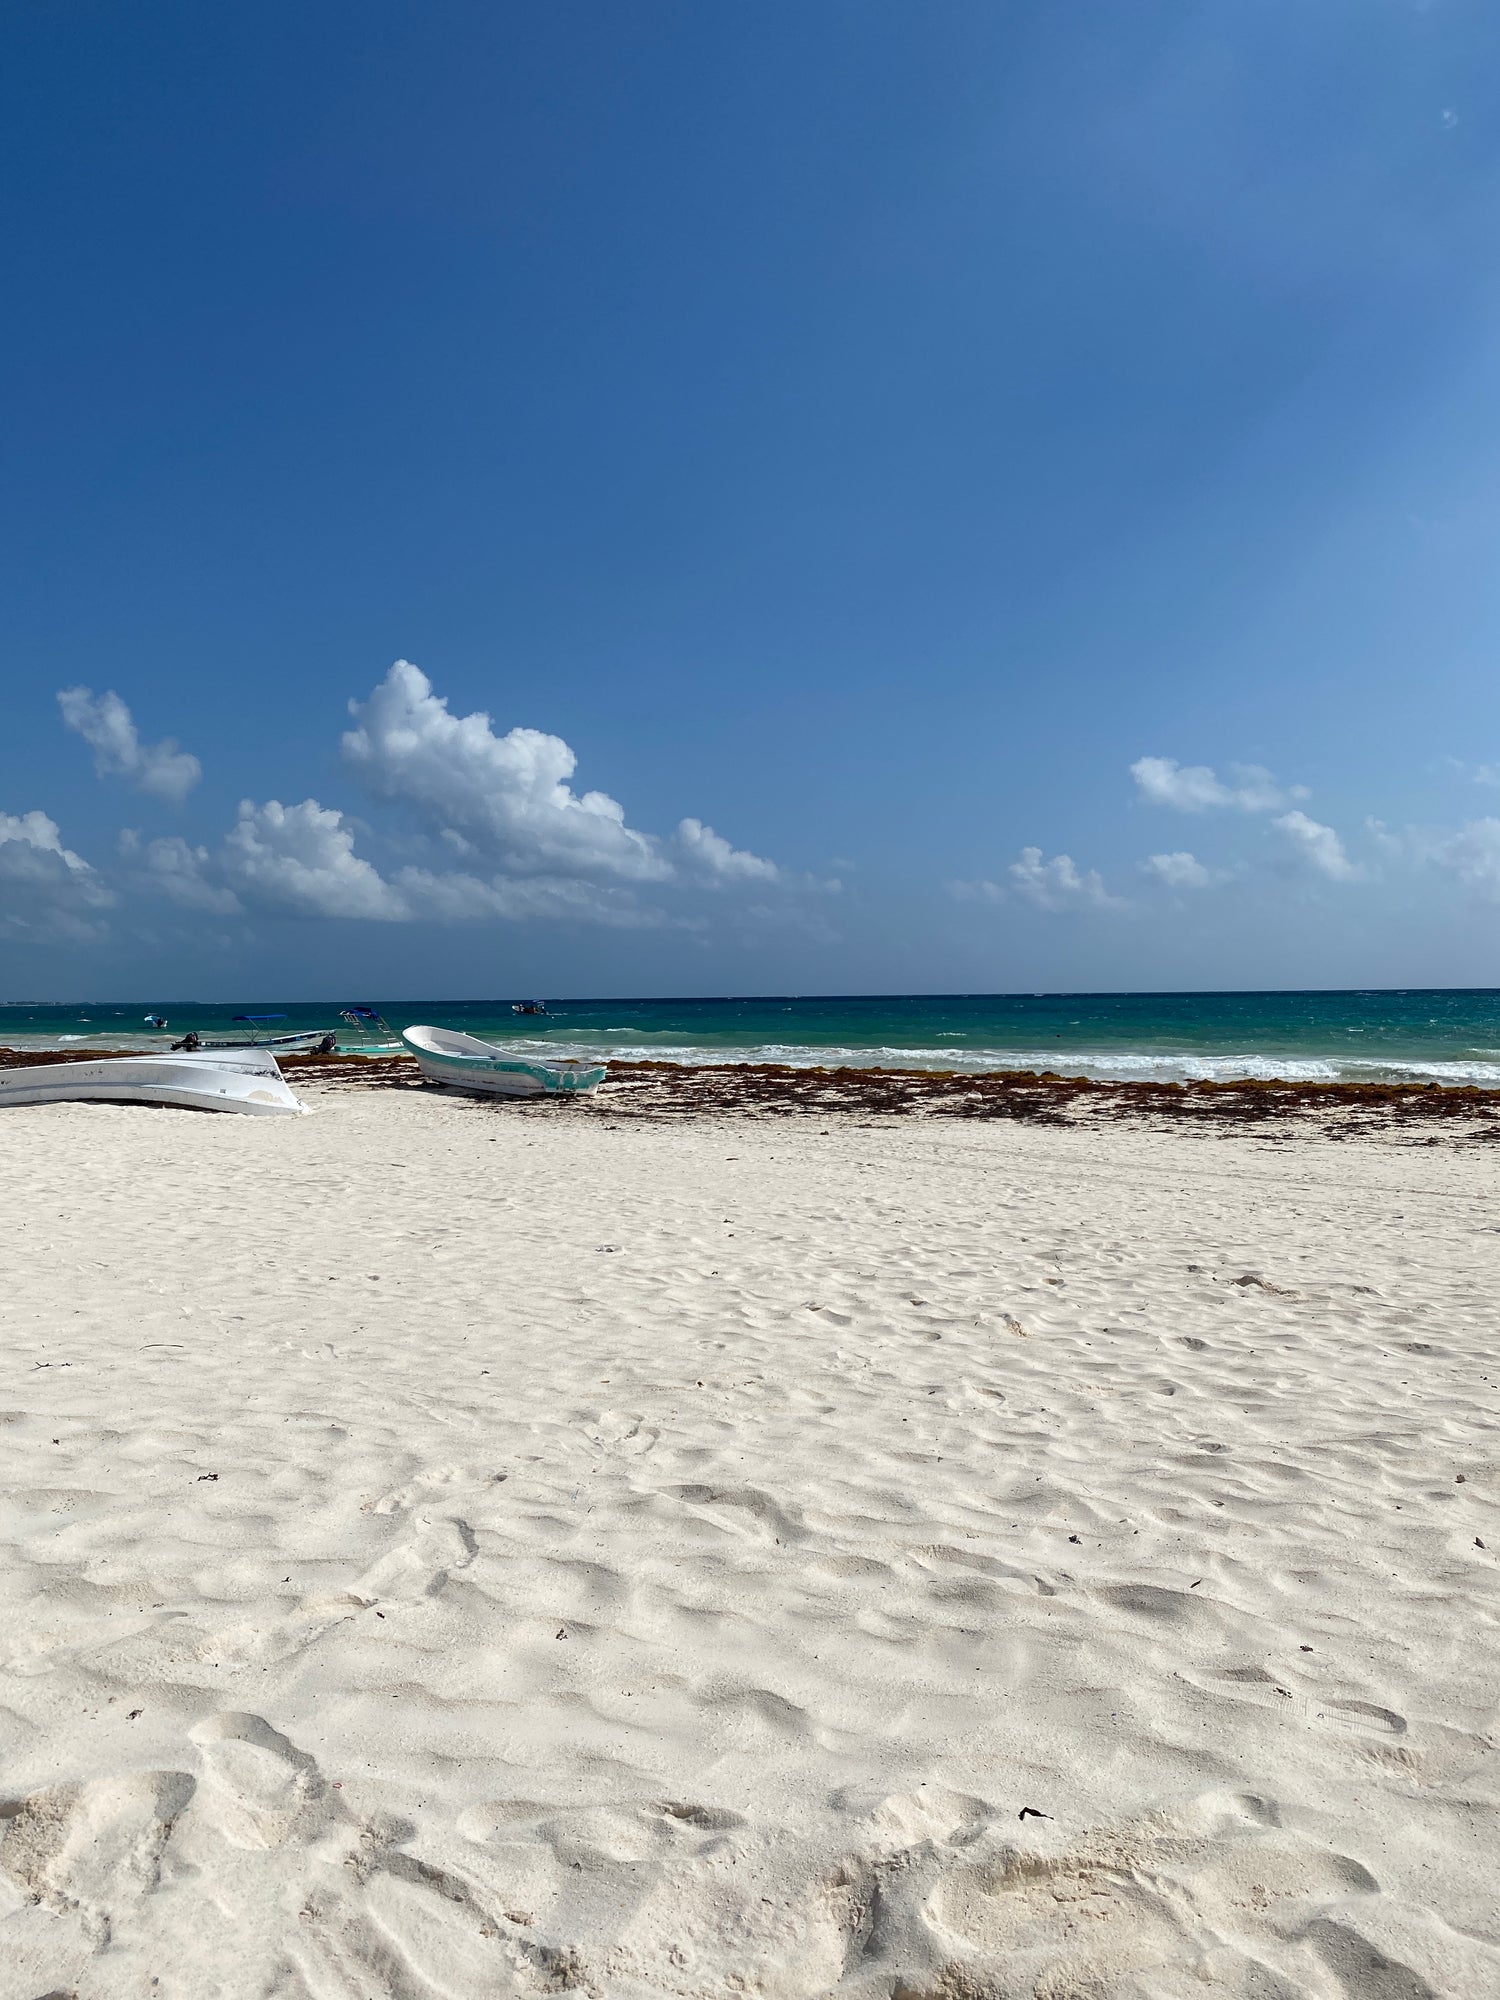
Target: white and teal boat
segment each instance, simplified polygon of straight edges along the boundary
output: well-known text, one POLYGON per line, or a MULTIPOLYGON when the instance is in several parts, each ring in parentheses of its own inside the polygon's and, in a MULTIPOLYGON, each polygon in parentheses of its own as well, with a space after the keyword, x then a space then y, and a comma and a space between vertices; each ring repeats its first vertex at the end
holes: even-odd
POLYGON ((403 1030, 403 1038, 414 1054, 424 1078, 470 1092, 520 1097, 594 1092, 605 1079, 606 1066, 577 1059, 541 1060, 517 1056, 495 1045, 463 1033, 429 1026, 414 1026, 403 1030))

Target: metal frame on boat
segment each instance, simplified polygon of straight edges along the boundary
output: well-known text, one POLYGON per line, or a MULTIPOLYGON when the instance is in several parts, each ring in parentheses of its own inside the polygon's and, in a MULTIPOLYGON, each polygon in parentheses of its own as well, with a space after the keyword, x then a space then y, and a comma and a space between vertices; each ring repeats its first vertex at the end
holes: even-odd
POLYGON ((291 1093, 270 1050, 155 1054, 0 1068, 0 1107, 78 1101, 115 1101, 259 1115, 297 1115, 307 1108, 291 1093))
POLYGON ((565 1094, 591 1094, 606 1079, 606 1065, 568 1058, 542 1060, 516 1056, 492 1044, 460 1032, 428 1026, 412 1026, 403 1031, 403 1038, 414 1054, 422 1074, 429 1080, 478 1094, 525 1097, 565 1094))
POLYGON ((366 1005, 350 1005, 340 1011, 340 1017, 351 1029, 355 1038, 352 1042, 346 1037, 340 1037, 340 1053, 368 1054, 400 1049, 400 1043, 397 1032, 376 1008, 366 1005))

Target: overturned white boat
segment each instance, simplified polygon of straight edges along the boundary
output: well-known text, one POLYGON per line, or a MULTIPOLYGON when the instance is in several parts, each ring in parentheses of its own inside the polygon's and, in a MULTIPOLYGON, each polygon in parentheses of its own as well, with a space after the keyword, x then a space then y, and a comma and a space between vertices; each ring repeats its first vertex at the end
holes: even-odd
POLYGON ((0 1068, 0 1107, 95 1100, 129 1102, 261 1115, 301 1114, 307 1108, 293 1095, 270 1051, 249 1050, 156 1054, 0 1068))
POLYGON ((593 1092, 605 1080, 606 1066, 577 1059, 541 1060, 513 1055, 495 1045, 463 1033, 429 1026, 413 1026, 403 1031, 403 1040, 411 1047, 424 1078, 475 1093, 522 1097, 593 1092))

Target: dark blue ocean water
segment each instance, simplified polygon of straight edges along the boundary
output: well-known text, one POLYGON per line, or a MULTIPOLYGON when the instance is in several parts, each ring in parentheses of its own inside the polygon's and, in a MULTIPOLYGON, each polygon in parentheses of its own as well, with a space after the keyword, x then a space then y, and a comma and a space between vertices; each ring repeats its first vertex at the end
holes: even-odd
MULTIPOLYGON (((973 1069, 1026 1068, 1117 1078, 1409 1078, 1500 1085, 1500 990, 1410 990, 1398 991, 954 996, 665 1000, 549 1000, 547 1018, 516 1016, 504 1000, 405 1003, 366 994, 351 997, 379 1007, 394 1029, 420 1022, 458 1028, 522 1051, 584 1052, 682 1062, 764 1062, 973 1069)), ((244 1011, 286 1013, 276 1030, 338 1028, 344 1047, 362 1046, 339 1019, 340 1002, 323 1005, 253 999, 217 1008, 150 997, 81 1006, 0 1005, 0 1045, 23 1047, 153 1046, 195 1029, 202 1035, 236 1032, 231 1016, 244 1011), (166 1014, 170 1028, 158 1035, 143 1022, 147 1012, 166 1014)))

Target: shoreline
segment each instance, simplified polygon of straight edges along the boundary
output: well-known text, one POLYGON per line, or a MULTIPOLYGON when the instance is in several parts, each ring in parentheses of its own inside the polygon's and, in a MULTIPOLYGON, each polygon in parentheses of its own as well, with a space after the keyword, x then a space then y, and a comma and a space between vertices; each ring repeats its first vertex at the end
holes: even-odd
MULTIPOLYGON (((1302 1081, 1273 1078, 1180 1082, 1115 1081, 1046 1070, 974 1071, 622 1061, 610 1063, 608 1080, 596 1098, 470 1099, 494 1107, 671 1119, 706 1114, 1004 1120, 1043 1125, 1081 1125, 1093 1122, 1171 1123, 1232 1130, 1275 1124, 1333 1139, 1380 1134, 1422 1143, 1500 1141, 1500 1089, 1429 1082, 1302 1081)), ((286 1079, 342 1090, 406 1090, 458 1096, 422 1079, 412 1056, 342 1054, 278 1056, 286 1079)), ((129 1056, 126 1048, 82 1051, 9 1052, 6 1066, 28 1067, 129 1056)))

